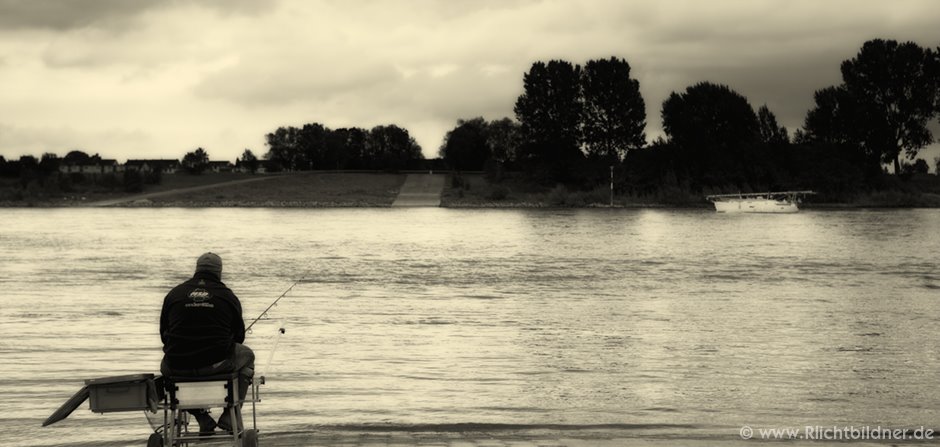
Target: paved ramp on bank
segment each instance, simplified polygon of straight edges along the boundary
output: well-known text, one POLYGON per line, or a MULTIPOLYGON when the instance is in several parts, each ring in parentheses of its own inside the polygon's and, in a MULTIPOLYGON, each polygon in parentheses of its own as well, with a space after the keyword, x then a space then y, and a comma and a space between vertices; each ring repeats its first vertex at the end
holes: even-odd
POLYGON ((441 203, 441 194, 444 187, 446 175, 422 174, 408 174, 404 183, 396 199, 391 206, 396 207, 439 207, 441 203))

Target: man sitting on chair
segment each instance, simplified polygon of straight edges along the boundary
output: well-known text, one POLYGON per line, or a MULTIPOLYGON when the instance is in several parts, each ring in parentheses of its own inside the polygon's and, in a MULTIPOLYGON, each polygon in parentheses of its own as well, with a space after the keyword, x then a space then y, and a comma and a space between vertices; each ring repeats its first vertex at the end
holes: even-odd
MULTIPOLYGON (((174 376, 196 377, 223 374, 237 371, 239 375, 239 400, 244 401, 254 369, 255 356, 252 350, 242 344, 245 338, 245 328, 240 301, 230 289, 221 281, 222 261, 218 255, 210 252, 200 256, 197 261, 195 274, 191 279, 173 288, 165 297, 160 318, 160 333, 165 353, 161 366, 161 372, 165 377, 174 376)), ((230 408, 225 408, 217 423, 206 410, 190 410, 200 425, 200 434, 211 434, 216 426, 227 431, 232 431, 230 408)))

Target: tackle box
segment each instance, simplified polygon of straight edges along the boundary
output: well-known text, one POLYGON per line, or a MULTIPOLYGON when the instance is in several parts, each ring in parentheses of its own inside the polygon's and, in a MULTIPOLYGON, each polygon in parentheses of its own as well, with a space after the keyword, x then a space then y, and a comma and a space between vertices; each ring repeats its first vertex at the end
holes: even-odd
POLYGON ((156 412, 158 399, 154 377, 154 374, 134 374, 128 375, 99 378, 86 380, 85 384, 89 391, 90 405, 91 411, 99 413, 147 410, 156 412))

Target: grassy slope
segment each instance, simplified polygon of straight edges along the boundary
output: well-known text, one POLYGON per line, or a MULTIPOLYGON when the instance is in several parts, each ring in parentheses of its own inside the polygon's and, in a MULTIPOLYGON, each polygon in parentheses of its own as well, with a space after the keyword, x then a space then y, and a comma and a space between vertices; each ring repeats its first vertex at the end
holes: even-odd
MULTIPOLYGON (((132 196, 137 194, 124 192, 120 186, 112 191, 107 191, 104 187, 88 183, 74 185, 72 191, 64 192, 55 192, 41 191, 39 195, 32 197, 27 196, 21 200, 4 202, 3 198, 9 199, 19 187, 19 181, 15 179, 0 179, 0 201, 0 205, 25 206, 37 205, 42 206, 63 206, 78 205, 103 200, 132 196)), ((224 174, 213 174, 193 175, 183 174, 163 175, 161 183, 156 185, 145 185, 144 193, 158 192, 190 187, 208 185, 236 180, 252 178, 251 174, 243 174, 228 173, 224 174)))
MULTIPOLYGON (((146 185, 142 193, 147 194, 230 182, 239 180, 265 178, 261 181, 232 185, 225 185, 214 188, 177 194, 171 194, 127 204, 133 206, 301 206, 319 207, 340 206, 390 206, 404 181, 405 174, 305 172, 273 175, 267 178, 259 175, 229 173, 219 174, 208 173, 200 175, 178 174, 164 175, 159 185, 146 185)), ((127 193, 119 190, 111 192, 96 191, 94 186, 83 185, 83 190, 18 200, 0 200, 0 206, 76 206, 109 199, 132 198, 141 193, 127 193)), ((12 190, 11 184, 6 190, 12 190)))
MULTIPOLYGON (((150 200, 154 205, 163 206, 307 206, 311 207, 346 206, 390 206, 404 181, 405 176, 396 174, 369 174, 323 173, 317 172, 288 174, 262 181, 228 186, 176 195, 164 196, 150 200)), ((237 179, 230 176, 226 181, 237 179)))

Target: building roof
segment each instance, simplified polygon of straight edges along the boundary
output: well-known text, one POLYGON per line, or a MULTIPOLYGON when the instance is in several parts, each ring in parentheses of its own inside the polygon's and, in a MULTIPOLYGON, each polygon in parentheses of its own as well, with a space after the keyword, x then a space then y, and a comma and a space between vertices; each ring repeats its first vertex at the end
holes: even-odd
POLYGON ((141 165, 145 164, 156 165, 168 165, 179 164, 179 160, 175 159, 128 159, 124 165, 141 165))

